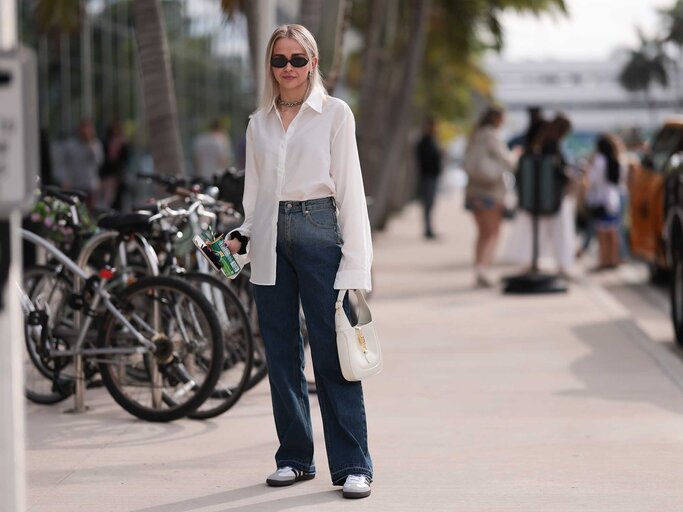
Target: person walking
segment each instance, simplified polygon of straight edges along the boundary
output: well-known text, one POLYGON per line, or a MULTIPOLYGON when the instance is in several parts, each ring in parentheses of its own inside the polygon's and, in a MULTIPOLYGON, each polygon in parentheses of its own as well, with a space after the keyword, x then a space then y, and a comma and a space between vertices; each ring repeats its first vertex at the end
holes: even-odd
POLYGON ((275 456, 277 470, 265 479, 269 486, 284 486, 315 477, 316 471, 308 392, 304 371, 304 354, 299 321, 300 303, 305 313, 332 484, 343 485, 344 498, 369 497, 373 468, 368 446, 365 408, 361 383, 346 381, 342 375, 336 347, 335 305, 339 289, 371 289, 372 240, 355 135, 355 119, 347 104, 327 94, 319 72, 317 44, 309 31, 301 25, 282 25, 272 33, 265 56, 266 78, 260 107, 252 117, 247 128, 244 204, 244 224, 229 233, 228 248, 234 253, 246 253, 251 261, 251 275, 261 334, 265 345, 274 417, 279 443, 275 456))
POLYGON ((493 260, 499 236, 503 212, 506 189, 504 178, 504 173, 513 171, 516 160, 516 154, 510 151, 500 135, 500 128, 504 120, 504 111, 498 107, 490 107, 484 113, 477 124, 468 142, 465 154, 464 165, 468 178, 465 194, 465 208, 472 212, 477 228, 477 238, 475 246, 475 284, 480 287, 490 287, 494 285, 485 273, 493 260))
POLYGON ((435 200, 437 190, 438 180, 442 170, 442 159, 441 152, 435 140, 435 134, 436 124, 434 119, 430 117, 425 119, 422 136, 416 147, 416 154, 419 172, 419 194, 423 205, 424 213, 424 236, 428 239, 435 239, 436 236, 433 230, 431 216, 435 200))

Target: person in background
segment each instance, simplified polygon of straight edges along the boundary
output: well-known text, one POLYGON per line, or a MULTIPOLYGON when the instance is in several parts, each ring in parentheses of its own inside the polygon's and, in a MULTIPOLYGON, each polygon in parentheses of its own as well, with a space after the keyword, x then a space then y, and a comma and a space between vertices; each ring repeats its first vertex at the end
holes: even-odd
POLYGON ((526 129, 523 133, 519 133, 508 141, 508 146, 512 151, 519 147, 524 152, 529 152, 533 141, 535 140, 541 127, 544 123, 544 120, 541 107, 537 106, 527 106, 528 124, 526 129))
POLYGON ((617 159, 619 160, 620 168, 619 182, 620 200, 619 223, 617 228, 619 245, 619 258, 621 262, 627 261, 630 255, 630 249, 627 224, 627 219, 630 200, 629 191, 629 182, 632 170, 640 161, 637 156, 629 151, 621 136, 614 134, 609 134, 609 137, 612 142, 616 152, 617 159))
POLYGON ((468 178, 465 194, 465 208, 473 213, 477 229, 477 238, 475 246, 475 285, 482 287, 490 287, 494 285, 486 273, 493 260, 500 232, 506 189, 503 174, 513 171, 518 154, 510 151, 500 135, 500 128, 504 120, 504 111, 498 107, 490 107, 484 113, 475 127, 466 147, 464 165, 468 178))
POLYGON ((434 119, 430 117, 424 120, 423 130, 423 134, 416 147, 416 154, 419 172, 419 194, 423 205, 424 213, 424 236, 428 239, 434 239, 436 236, 433 230, 431 217, 437 191, 438 179, 442 171, 442 157, 441 152, 435 140, 436 124, 434 119))
POLYGON ((524 152, 530 152, 533 144, 536 140, 541 129, 545 125, 545 121, 543 117, 541 108, 537 106, 531 106, 527 108, 529 122, 524 138, 523 148, 524 152))
POLYGON ((120 210, 125 178, 130 157, 129 143, 126 137, 122 123, 116 120, 107 130, 104 141, 104 163, 100 169, 101 191, 101 206, 106 209, 112 208, 120 210))
POLYGON ((586 174, 587 188, 585 202, 597 232, 599 247, 599 260, 598 269, 609 269, 618 266, 620 259, 618 230, 620 223, 621 199, 620 183, 622 172, 622 168, 614 141, 607 134, 603 134, 598 137, 596 144, 596 151, 591 160, 586 174))
POLYGON ((275 458, 277 470, 265 479, 268 485, 278 487, 313 478, 316 472, 307 382, 304 373, 304 357, 299 311, 302 306, 306 320, 332 484, 342 486, 344 498, 364 498, 370 495, 373 467, 369 451, 362 383, 343 379, 336 345, 335 310, 339 290, 371 290, 372 240, 356 139, 354 114, 346 103, 327 94, 319 72, 317 44, 309 31, 301 25, 282 25, 274 31, 268 43, 265 58, 265 82, 261 105, 248 124, 247 133, 243 225, 228 234, 228 248, 234 253, 248 252, 251 263, 251 276, 261 335, 265 346, 273 410, 279 445, 275 458))
POLYGON ((99 188, 99 169, 104 160, 102 145, 97 137, 93 123, 86 119, 80 122, 77 136, 67 141, 63 153, 63 181, 62 185, 66 188, 86 193, 86 203, 90 209, 94 208, 96 194, 99 188))
POLYGON ((218 119, 214 119, 211 124, 210 131, 202 133, 196 137, 193 146, 194 177, 202 180, 208 183, 213 183, 215 178, 223 174, 232 162, 233 157, 231 143, 223 128, 222 122, 218 119))

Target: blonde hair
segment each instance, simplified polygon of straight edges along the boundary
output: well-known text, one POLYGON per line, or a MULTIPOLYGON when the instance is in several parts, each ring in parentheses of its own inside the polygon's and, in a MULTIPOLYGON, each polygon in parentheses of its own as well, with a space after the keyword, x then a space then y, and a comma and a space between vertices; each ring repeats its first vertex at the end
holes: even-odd
MULTIPOLYGON (((313 36, 308 29, 301 25, 295 24, 290 24, 277 27, 271 36, 266 48, 265 59, 265 75, 264 86, 259 107, 262 109, 269 109, 275 99, 279 94, 279 86, 274 77, 271 66, 270 61, 275 43, 282 38, 289 38, 293 39, 303 47, 310 63, 314 58, 318 58, 318 49, 317 44, 313 36)), ((314 90, 319 90, 326 96, 327 92, 324 86, 318 63, 310 72, 307 96, 314 90)))

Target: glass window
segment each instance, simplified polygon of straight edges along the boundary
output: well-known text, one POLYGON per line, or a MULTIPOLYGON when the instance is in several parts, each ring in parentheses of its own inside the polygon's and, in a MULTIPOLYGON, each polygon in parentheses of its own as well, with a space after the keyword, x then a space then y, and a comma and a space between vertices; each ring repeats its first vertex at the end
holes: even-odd
POLYGON ((665 164, 669 158, 674 152, 683 150, 683 127, 664 127, 657 135, 654 140, 651 153, 652 157, 652 170, 657 173, 662 172, 665 164))

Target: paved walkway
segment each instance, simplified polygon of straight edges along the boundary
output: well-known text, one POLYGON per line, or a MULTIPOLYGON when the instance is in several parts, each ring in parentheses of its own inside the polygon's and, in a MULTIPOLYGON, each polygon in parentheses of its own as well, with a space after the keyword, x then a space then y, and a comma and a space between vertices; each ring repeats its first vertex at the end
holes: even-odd
MULTIPOLYGON (((210 422, 185 420, 163 425, 140 422, 124 413, 102 390, 89 391, 87 400, 93 411, 78 416, 63 414, 64 404, 53 407, 27 405, 29 512, 92 512, 347 511, 561 511, 678 512, 683 509, 683 364, 669 343, 654 343, 604 285, 581 278, 567 294, 555 296, 509 297, 496 290, 473 290, 470 264, 472 225, 456 194, 442 198, 437 207, 438 242, 422 243, 419 209, 411 205, 376 237, 375 292, 371 304, 385 350, 385 371, 365 384, 370 440, 376 471, 372 498, 350 503, 329 483, 318 406, 312 400, 319 472, 317 479, 282 489, 267 488, 262 481, 272 469, 276 445, 267 386, 262 384, 247 394, 233 410, 210 422)), ((666 326, 665 316, 648 320, 666 326)))

